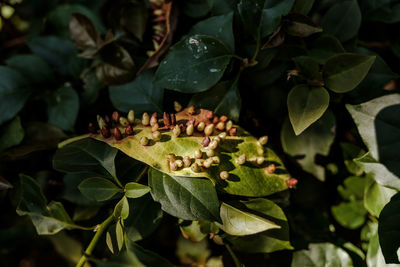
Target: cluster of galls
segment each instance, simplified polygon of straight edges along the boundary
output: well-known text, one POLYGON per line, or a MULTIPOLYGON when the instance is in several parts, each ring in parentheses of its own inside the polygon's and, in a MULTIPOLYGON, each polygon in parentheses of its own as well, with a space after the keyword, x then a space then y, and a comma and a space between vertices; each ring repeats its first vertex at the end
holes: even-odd
POLYGON ((164 0, 150 0, 151 7, 153 11, 152 12, 152 17, 153 27, 152 25, 153 32, 153 36, 152 36, 154 51, 147 51, 147 55, 150 57, 157 51, 165 36, 167 30, 166 27, 166 16, 164 8, 164 0))

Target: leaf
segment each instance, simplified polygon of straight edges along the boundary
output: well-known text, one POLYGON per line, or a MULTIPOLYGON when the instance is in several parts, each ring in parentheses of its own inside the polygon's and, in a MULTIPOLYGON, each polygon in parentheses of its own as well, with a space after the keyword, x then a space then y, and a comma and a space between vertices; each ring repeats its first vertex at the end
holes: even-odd
MULTIPOLYGON (((140 124, 140 120, 138 120, 133 128, 135 135, 124 138, 123 140, 117 141, 113 138, 103 138, 101 134, 90 136, 102 141, 120 150, 131 157, 136 159, 160 171, 173 176, 196 177, 205 177, 211 179, 216 185, 217 189, 230 194, 246 196, 264 196, 288 189, 287 188, 286 180, 290 178, 281 161, 277 155, 269 148, 264 148, 258 143, 257 139, 238 126, 236 136, 228 136, 219 146, 215 153, 220 156, 221 163, 218 167, 214 165, 210 168, 198 173, 194 172, 189 168, 185 168, 175 171, 170 171, 169 165, 166 158, 169 153, 173 153, 178 156, 182 157, 187 156, 193 158, 195 151, 202 148, 201 142, 205 138, 202 133, 196 132, 190 137, 183 135, 177 138, 169 130, 161 130, 162 135, 160 142, 152 142, 147 146, 140 145, 140 140, 142 136, 151 137, 151 129, 140 124), (248 163, 242 165, 236 164, 236 159, 244 153, 248 159, 262 155, 266 161, 260 166, 248 163), (277 169, 273 174, 267 173, 264 168, 272 163, 275 164, 277 169), (229 171, 230 179, 223 181, 219 177, 221 171, 229 171)), ((200 109, 199 113, 192 116, 187 114, 187 108, 176 115, 176 121, 184 123, 191 119, 200 120, 204 120, 209 123, 205 118, 206 110, 200 109)), ((201 164, 198 159, 197 164, 201 164)))
POLYGON ((303 15, 307 15, 313 6, 315 1, 316 0, 296 0, 293 7, 292 12, 295 13, 301 14, 303 15))
POLYGON ((288 20, 285 25, 285 31, 290 35, 300 37, 307 37, 313 34, 317 33, 322 32, 322 29, 315 24, 311 19, 306 16, 298 14, 292 14, 287 17, 288 20))
POLYGON ((97 50, 97 41, 99 37, 95 27, 91 21, 88 17, 82 14, 78 13, 73 13, 69 25, 70 36, 72 41, 73 41, 78 49, 85 50, 93 50, 93 51, 97 50))
MULTIPOLYGON (((265 3, 265 0, 241 0, 237 5, 237 9, 242 23, 244 32, 252 36, 255 41, 260 37, 260 28, 262 20, 262 14, 265 3)), ((267 32, 263 35, 268 35, 268 31, 262 30, 261 32, 267 32)), ((265 22, 267 26, 270 22, 265 22)), ((272 29, 271 33, 274 31, 272 29)))
POLYGON ((235 47, 235 43, 232 26, 233 20, 233 12, 229 12, 229 13, 218 16, 211 17, 207 19, 201 21, 194 25, 190 31, 189 30, 188 36, 192 36, 197 34, 206 35, 213 37, 221 41, 233 51, 235 47))
POLYGON ((350 257, 344 250, 329 243, 315 243, 309 245, 309 250, 302 250, 294 252, 291 267, 303 266, 332 266, 349 267, 353 267, 352 261, 350 257))
POLYGON ((213 15, 219 15, 226 14, 232 11, 236 10, 237 2, 236 0, 213 0, 212 6, 212 10, 211 11, 213 15))
POLYGON ((261 24, 260 29, 260 34, 262 38, 266 37, 274 32, 280 24, 282 16, 288 15, 295 1, 296 0, 274 0, 272 1, 264 1, 264 6, 262 12, 261 24))
POLYGON ((350 143, 340 143, 344 160, 344 163, 348 171, 353 175, 357 176, 361 176, 363 172, 363 171, 354 160, 356 158, 360 157, 365 154, 365 151, 359 147, 350 143))
POLYGON ((118 251, 122 251, 121 250, 124 244, 124 232, 123 227, 121 223, 121 220, 118 220, 116 224, 116 239, 118 247, 118 251))
POLYGON ((231 82, 227 81, 225 82, 221 82, 217 84, 212 88, 208 91, 195 94, 191 99, 188 106, 193 105, 196 107, 206 109, 213 110, 216 114, 220 115, 224 115, 235 121, 238 121, 240 113, 241 107, 241 99, 237 85, 237 81, 231 82))
POLYGON ((151 194, 154 200, 160 203, 163 210, 173 216, 187 220, 201 220, 220 221, 219 212, 219 203, 216 192, 211 182, 206 179, 183 177, 176 177, 167 175, 151 168, 148 173, 149 177, 149 185, 151 188, 151 194))
POLYGON ((210 257, 212 252, 209 247, 206 238, 199 242, 192 242, 186 239, 180 236, 176 243, 176 255, 181 263, 186 265, 195 266, 205 266, 210 267, 206 263, 208 258, 210 257))
POLYGON ((161 63, 156 72, 154 79, 154 85, 185 93, 194 93, 204 91, 215 85, 219 81, 231 59, 231 53, 229 48, 219 40, 205 35, 195 35, 186 37, 171 47, 167 56, 161 63))
POLYGON ((376 57, 372 56, 367 56, 356 54, 346 53, 342 53, 344 54, 339 54, 332 57, 327 61, 323 67, 323 76, 326 87, 331 90, 337 93, 344 93, 353 90, 364 78, 367 74, 373 63, 376 57))
POLYGON ((134 109, 136 114, 139 114, 145 112, 162 112, 162 106, 164 93, 163 89, 157 86, 153 86, 152 82, 154 74, 154 71, 148 70, 138 75, 133 81, 122 85, 109 87, 109 93, 110 99, 114 107, 119 110, 124 112, 128 112, 129 110, 134 109))
MULTIPOLYGON (((378 233, 375 229, 375 233, 368 239, 369 241, 366 260, 368 267, 383 266, 387 266, 389 265, 385 263, 385 258, 382 252, 382 249, 379 243, 380 242, 379 240, 378 233)), ((400 265, 398 264, 390 264, 389 266, 392 267, 399 267, 400 265)))
POLYGON ((222 202, 220 210, 220 215, 222 220, 222 224, 216 223, 222 230, 231 235, 242 236, 254 234, 268 230, 273 229, 279 229, 280 226, 269 220, 251 213, 244 211, 222 202))
POLYGON ((81 243, 73 238, 69 236, 63 231, 48 237, 53 245, 55 249, 61 256, 67 260, 72 263, 78 263, 82 255, 82 252, 84 249, 81 243))
MULTIPOLYGON (((168 260, 152 251, 145 249, 137 244, 138 243, 129 242, 128 240, 127 245, 127 249, 135 254, 136 256, 144 266, 151 267, 172 267, 175 266, 171 264, 168 260)), ((138 265, 132 265, 136 267, 138 265)))
POLYGON ((132 34, 141 41, 143 41, 143 36, 146 29, 146 25, 148 17, 148 11, 147 6, 145 1, 130 1, 132 2, 125 3, 122 7, 120 11, 119 17, 119 21, 121 25, 124 29, 132 34))
POLYGON ((399 21, 400 8, 400 4, 393 1, 395 3, 387 3, 383 6, 375 10, 374 10, 368 14, 367 19, 371 21, 376 21, 385 23, 390 24, 398 23, 400 20, 399 21))
POLYGON ((279 226, 280 226, 280 229, 272 229, 252 235, 241 237, 228 237, 228 239, 238 250, 249 253, 269 253, 280 250, 289 249, 293 249, 289 240, 289 226, 285 215, 279 206, 272 201, 265 199, 257 198, 259 199, 252 199, 248 201, 241 201, 241 203, 245 205, 247 209, 257 212, 260 216, 264 216, 279 226))
POLYGON ((201 225, 202 224, 198 221, 184 221, 180 220, 180 224, 179 227, 181 232, 184 237, 192 242, 199 242, 203 240, 207 235, 207 233, 202 232, 201 225))
POLYGON ((129 204, 127 199, 128 198, 124 196, 116 205, 114 209, 114 214, 113 212, 114 217, 118 218, 120 217, 124 220, 128 218, 129 214, 129 204))
POLYGON ((320 118, 324 113, 328 107, 330 98, 329 94, 325 88, 321 87, 310 87, 304 84, 300 84, 292 88, 288 95, 287 103, 288 107, 290 121, 293 127, 295 134, 298 135, 300 134, 312 124, 320 118))
POLYGON ((8 189, 13 188, 13 186, 9 181, 4 178, 5 177, 0 176, 0 190, 4 190, 8 189))
POLYGON ((346 51, 345 50, 339 40, 334 37, 335 36, 324 34, 313 41, 307 51, 308 55, 318 62, 320 64, 325 64, 326 61, 333 56, 339 53, 343 53, 346 51))
POLYGON ((315 164, 314 162, 315 154, 328 155, 336 133, 336 125, 335 118, 331 111, 327 110, 323 116, 301 134, 296 136, 290 124, 289 120, 285 120, 281 133, 281 140, 284 151, 291 156, 295 157, 300 156, 305 156, 302 158, 297 160, 304 170, 312 174, 322 181, 325 179, 324 170, 321 166, 315 164))
POLYGON ((89 176, 90 178, 90 174, 84 173, 68 173, 64 175, 63 180, 63 189, 60 196, 63 200, 66 200, 72 203, 76 204, 80 206, 87 206, 92 207, 100 204, 102 203, 97 202, 94 200, 86 198, 79 190, 78 187, 81 182, 89 176))
MULTIPOLYGON (((400 171, 399 164, 400 158, 398 152, 400 148, 400 144, 398 141, 400 137, 400 120, 397 115, 400 110, 400 95, 398 94, 389 95, 380 97, 359 105, 346 105, 346 107, 352 116, 357 126, 359 132, 364 142, 369 150, 369 158, 366 162, 378 161, 385 165, 388 171, 397 176, 400 177, 400 171), (376 129, 373 131, 370 129, 376 129)), ((391 181, 382 177, 381 180, 386 180, 384 183, 386 184, 391 181)), ((392 181, 396 187, 399 181, 397 181, 396 179, 392 181)), ((389 178, 390 175, 384 175, 389 178)), ((383 185, 380 181, 377 181, 383 185)))
POLYGON ((85 197, 98 201, 104 201, 109 199, 122 190, 113 183, 107 179, 103 178, 95 177, 92 178, 90 178, 86 179, 80 183, 78 187, 80 191, 85 197))
POLYGON ((389 202, 391 197, 396 194, 397 191, 389 188, 384 187, 380 185, 372 178, 368 177, 368 181, 366 184, 364 192, 364 206, 372 216, 378 217, 385 205, 389 202))
POLYGON ((0 128, 0 152, 1 152, 9 148, 19 144, 21 143, 24 137, 25 133, 23 128, 21 124, 20 117, 18 116, 13 119, 13 120, 1 127, 0 128))
POLYGON ((393 263, 400 263, 398 254, 398 250, 400 246, 400 231, 398 227, 399 223, 400 205, 400 193, 398 193, 392 197, 390 201, 383 209, 379 216, 378 233, 379 241, 385 260, 386 264, 393 263))
POLYGON ((52 93, 50 97, 47 98, 47 102, 48 122, 54 125, 59 127, 64 130, 69 131, 73 131, 76 119, 78 114, 79 108, 79 97, 75 90, 70 87, 61 87, 52 93))
POLYGON ((125 185, 125 196, 129 198, 137 198, 141 197, 146 194, 150 191, 150 189, 149 187, 138 183, 130 182, 125 185))
POLYGON ((194 18, 198 18, 202 17, 206 15, 211 11, 212 5, 213 0, 187 0, 182 3, 182 10, 184 14, 190 17, 194 18))
POLYGON ((106 234, 106 244, 108 248, 112 254, 118 254, 118 253, 120 250, 120 244, 122 244, 120 238, 121 240, 121 236, 120 233, 117 232, 121 230, 121 228, 117 229, 117 224, 118 226, 119 222, 118 220, 116 223, 111 225, 108 229, 107 233, 106 234))
POLYGON ((155 231, 161 222, 163 216, 163 212, 159 203, 155 202, 149 194, 140 198, 128 199, 129 205, 132 210, 128 217, 125 221, 125 225, 126 237, 129 241, 134 242, 141 240, 145 238, 155 231))
POLYGON ((31 83, 37 84, 47 82, 52 80, 54 75, 53 71, 45 61, 41 58, 36 55, 30 54, 21 54, 8 58, 6 61, 7 66, 17 71, 24 76, 25 79, 31 83))
POLYGON ((319 71, 319 63, 312 58, 308 56, 300 56, 293 58, 294 63, 295 61, 296 67, 300 72, 304 76, 309 79, 314 79, 317 75, 319 71))
POLYGON ((107 177, 116 177, 114 160, 118 150, 112 148, 92 139, 84 139, 66 145, 62 148, 57 150, 53 159, 53 166, 57 171, 77 173, 88 172, 98 174, 107 177))
POLYGON ((359 8, 358 4, 356 0, 347 0, 345 1, 337 2, 329 9, 322 19, 322 28, 328 33, 334 35, 342 42, 348 41, 352 38, 357 35, 359 29, 361 24, 361 12, 359 8))
POLYGON ((14 117, 22 108, 29 97, 32 91, 27 87, 25 82, 23 76, 14 70, 8 67, 0 66, 0 77, 2 77, 0 80, 0 98, 2 99, 2 103, 0 106, 0 125, 14 117))
POLYGON ((342 202, 338 205, 332 206, 331 210, 333 216, 338 223, 344 227, 350 229, 356 229, 360 227, 365 223, 367 212, 364 207, 362 201, 358 200, 359 201, 342 202))

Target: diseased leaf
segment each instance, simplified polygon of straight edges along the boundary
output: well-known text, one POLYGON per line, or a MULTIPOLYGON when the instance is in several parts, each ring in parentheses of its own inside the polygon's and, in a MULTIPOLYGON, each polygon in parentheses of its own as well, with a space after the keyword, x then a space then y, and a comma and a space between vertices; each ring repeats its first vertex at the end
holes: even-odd
POLYGON ((86 179, 80 183, 78 187, 81 193, 86 197, 90 199, 93 199, 97 201, 104 201, 109 199, 122 190, 113 183, 107 179, 103 178, 95 177, 92 178, 90 178, 86 179))
POLYGON ((287 104, 288 105, 289 117, 295 133, 297 135, 301 134, 305 130, 322 116, 328 107, 330 98, 329 94, 325 88, 321 87, 310 87, 304 84, 300 84, 292 88, 288 95, 287 104))
POLYGON ((210 88, 219 81, 231 59, 231 52, 229 48, 219 40, 209 36, 203 35, 195 35, 184 38, 173 46, 164 60, 160 64, 156 72, 154 79, 154 84, 161 87, 185 93, 194 93, 204 91, 210 88))
POLYGON ((23 128, 21 124, 20 117, 18 116, 13 119, 13 120, 1 127, 0 128, 0 152, 1 152, 9 148, 19 144, 21 143, 24 137, 25 133, 23 128))
POLYGON ((154 200, 160 203, 163 210, 168 213, 176 217, 187 220, 201 220, 220 221, 219 214, 219 203, 216 192, 212 183, 207 179, 184 177, 177 177, 168 175, 151 168, 149 171, 149 185, 151 188, 151 194, 154 200))

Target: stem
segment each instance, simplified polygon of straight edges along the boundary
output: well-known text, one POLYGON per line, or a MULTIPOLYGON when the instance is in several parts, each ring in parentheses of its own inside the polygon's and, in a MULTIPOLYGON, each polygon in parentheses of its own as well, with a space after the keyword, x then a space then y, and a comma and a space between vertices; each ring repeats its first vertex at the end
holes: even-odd
POLYGON ((225 244, 225 246, 233 260, 236 267, 242 267, 242 265, 238 258, 237 258, 235 254, 229 245, 230 244, 225 244))
POLYGON ((235 54, 231 55, 232 57, 237 59, 243 62, 244 58, 241 57, 235 54))
POLYGON ((150 166, 146 165, 139 174, 137 178, 136 177, 135 182, 138 183, 141 179, 147 172, 147 170, 150 168, 148 167, 150 166))
POLYGON ((260 50, 261 42, 260 29, 258 32, 256 43, 256 47, 255 52, 252 58, 251 57, 250 65, 254 64, 260 50))
POLYGON ((76 265, 76 267, 80 267, 84 266, 85 262, 87 261, 87 257, 90 256, 101 236, 107 228, 108 227, 110 223, 112 223, 114 219, 113 214, 112 214, 104 221, 103 221, 98 230, 92 239, 84 253, 81 257, 79 261, 76 265))

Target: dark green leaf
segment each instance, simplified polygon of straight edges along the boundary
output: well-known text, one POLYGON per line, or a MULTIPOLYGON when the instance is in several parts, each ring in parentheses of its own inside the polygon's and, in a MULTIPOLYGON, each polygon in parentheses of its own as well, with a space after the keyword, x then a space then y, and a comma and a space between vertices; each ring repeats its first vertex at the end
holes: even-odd
POLYGON ((390 200, 390 198, 398 191, 388 188, 384 187, 378 184, 375 180, 368 176, 368 181, 366 184, 364 192, 364 206, 372 216, 378 217, 384 207, 390 200))
POLYGON ((281 140, 284 151, 291 156, 305 156, 302 158, 296 161, 302 166, 304 170, 315 175, 318 179, 323 180, 325 179, 324 169, 320 166, 314 163, 315 154, 328 155, 336 133, 336 124, 334 114, 329 110, 327 110, 324 115, 300 135, 296 136, 290 124, 289 120, 285 120, 281 133, 281 140))
POLYGON ((14 69, 24 76, 25 79, 32 83, 42 83, 50 81, 53 79, 53 71, 43 59, 35 55, 27 54, 19 54, 21 55, 16 55, 6 60, 6 64, 10 67, 14 69))
POLYGON ((340 41, 344 42, 349 40, 357 34, 361 24, 361 12, 359 8, 358 4, 356 0, 348 0, 344 1, 336 2, 327 12, 322 19, 322 28, 328 33, 336 36, 340 41))
POLYGON ((125 220, 129 215, 129 204, 127 199, 128 198, 124 196, 117 204, 114 209, 114 217, 118 218, 121 217, 121 219, 125 220))
POLYGON ((339 54, 332 57, 326 62, 323 68, 323 75, 326 87, 331 90, 337 93, 344 93, 353 90, 364 78, 367 74, 373 63, 375 59, 375 56, 367 56, 356 54, 346 53, 342 53, 344 54, 339 54))
POLYGON ((342 45, 339 40, 337 40, 334 36, 330 35, 322 35, 315 40, 307 51, 309 56, 310 56, 315 59, 318 63, 323 64, 330 58, 335 55, 339 53, 344 53, 345 51, 342 45))
POLYGON ((383 6, 369 13, 367 17, 368 20, 381 22, 385 23, 390 24, 398 23, 400 20, 399 16, 400 14, 400 3, 388 3, 383 6))
POLYGON ((69 24, 70 36, 73 42, 75 43, 76 47, 82 50, 88 50, 97 51, 97 41, 99 37, 96 30, 94 25, 88 17, 82 14, 74 13, 71 18, 69 24))
POLYGON ((316 0, 296 0, 293 7, 292 12, 295 13, 301 14, 303 15, 307 15, 311 9, 315 1, 316 0))
MULTIPOLYGON (((98 260, 94 260, 96 264, 96 266, 101 267, 147 267, 141 263, 135 254, 131 251, 124 250, 119 254, 110 258, 108 261, 98 260)), ((111 235, 107 233, 108 235, 107 234, 108 239, 105 240, 109 242, 106 244, 112 247, 110 248, 113 248, 113 244, 111 239, 111 235)))
POLYGON ((92 71, 84 72, 82 74, 82 80, 84 84, 83 87, 83 91, 81 94, 82 106, 85 105, 89 105, 94 103, 98 98, 100 92, 105 86, 97 77, 97 76, 94 70, 90 70, 92 71))
POLYGON ((61 87, 52 93, 52 95, 47 99, 47 103, 48 121, 50 123, 61 128, 61 129, 69 131, 73 131, 76 119, 78 114, 79 108, 79 97, 73 88, 69 87, 61 87))
POLYGON ((300 56, 293 58, 294 63, 295 61, 296 67, 300 72, 304 76, 309 79, 314 79, 317 74, 318 74, 319 70, 319 63, 312 58, 313 57, 305 56, 300 56))
POLYGON ((100 174, 107 177, 116 177, 114 160, 118 150, 93 139, 87 138, 66 145, 57 151, 53 160, 53 167, 57 170, 65 172, 81 173, 86 172, 100 174))
POLYGON ((205 20, 201 21, 192 27, 187 36, 192 36, 196 34, 206 35, 211 36, 221 41, 233 51, 234 51, 235 43, 232 26, 233 20, 233 12, 218 16, 211 17, 205 20))
POLYGON ((285 26, 285 31, 290 35, 300 37, 307 37, 313 34, 317 33, 322 32, 322 29, 315 24, 311 19, 303 15, 297 14, 292 14, 287 17, 288 20, 286 21, 285 26))
POLYGON ((192 97, 188 105, 194 105, 195 107, 213 110, 216 114, 221 115, 225 115, 234 121, 238 121, 240 113, 241 107, 241 99, 237 85, 237 82, 231 82, 227 81, 225 82, 221 82, 216 85, 208 91, 196 94, 192 97))
POLYGON ((212 37, 201 35, 194 35, 183 39, 170 48, 170 51, 167 56, 160 64, 155 75, 154 82, 158 86, 186 93, 192 93, 204 91, 215 85, 219 81, 231 59, 231 53, 229 48, 220 41, 212 37))
POLYGON ((147 6, 145 1, 131 1, 125 4, 121 9, 120 18, 120 24, 124 29, 132 34, 141 41, 143 40, 143 36, 145 32, 148 15, 148 11, 147 6))
POLYGON ((65 259, 72 263, 78 263, 83 253, 82 253, 84 249, 81 243, 75 239, 69 236, 65 233, 65 230, 54 235, 48 237, 53 245, 56 251, 65 259))
POLYGON ((289 14, 290 10, 291 10, 295 0, 271 0, 273 1, 267 0, 269 1, 262 1, 264 6, 262 12, 260 34, 262 38, 266 37, 274 32, 281 23, 281 17, 289 14))
POLYGON ((349 267, 353 267, 352 261, 350 257, 344 250, 329 243, 315 243, 309 245, 309 250, 301 250, 294 253, 292 262, 291 267, 305 266, 309 267, 332 266, 349 267))
POLYGON ((162 88, 153 85, 152 82, 154 74, 153 70, 148 70, 141 73, 136 79, 129 83, 123 85, 115 86, 111 86, 109 89, 109 93, 110 99, 114 107, 119 110, 124 112, 128 112, 129 110, 134 109, 136 114, 140 114, 144 112, 162 112, 162 106, 164 91, 162 88))
MULTIPOLYGON (((265 0, 242 0, 237 4, 237 9, 245 32, 252 36, 255 40, 259 39, 260 33, 260 28, 262 20, 262 14, 265 3, 265 0)), ((268 29, 263 31, 266 32, 265 36, 269 34, 268 32, 272 33, 275 29, 268 29)), ((269 22, 265 22, 266 26, 268 26, 269 22)))
POLYGON ((151 194, 154 200, 160 203, 164 211, 176 217, 187 220, 203 220, 220 221, 219 210, 219 203, 215 189, 211 181, 207 179, 169 176, 150 167, 149 174, 149 185, 151 188, 151 194))
POLYGON ((1 152, 13 146, 17 145, 21 143, 23 139, 25 134, 24 129, 23 129, 21 124, 20 117, 18 116, 13 119, 13 120, 1 127, 0 128, 0 152, 1 152))
POLYGON ((296 86, 289 92, 287 102, 289 114, 290 121, 293 127, 295 134, 298 135, 300 134, 322 116, 328 107, 329 103, 329 94, 325 88, 321 87, 310 87, 304 84, 301 84, 296 86))
POLYGON ((90 178, 86 179, 80 183, 78 187, 82 194, 86 197, 90 199, 93 199, 97 201, 104 201, 109 199, 119 192, 123 191, 113 183, 107 179, 103 178, 95 177, 94 178, 90 178))
POLYGON ((92 207, 98 205, 100 204, 94 200, 89 199, 87 198, 79 191, 78 186, 81 182, 89 176, 90 178, 90 174, 82 173, 68 173, 64 175, 63 180, 63 190, 60 197, 63 199, 78 205, 83 206, 88 206, 92 207))
POLYGON ((144 195, 150 191, 150 189, 149 187, 138 183, 130 182, 125 185, 125 196, 129 198, 138 198, 144 195))
POLYGON ((236 10, 237 0, 211 0, 213 1, 212 6, 212 11, 211 11, 213 15, 219 15, 226 14, 232 11, 236 10))
POLYGON ((213 4, 213 0, 189 0, 182 2, 182 10, 184 14, 190 17, 197 18, 203 17, 204 16, 208 14, 211 10, 213 4))
POLYGON ((400 193, 398 193, 392 197, 390 201, 383 209, 379 216, 378 232, 380 245, 387 264, 392 263, 400 263, 399 259, 398 250, 400 246, 400 231, 399 227, 400 221, 400 193))
POLYGON ((157 254, 138 245, 138 244, 131 242, 127 241, 127 249, 134 253, 136 256, 140 261, 142 263, 147 267, 173 267, 173 266, 168 260, 157 254))
POLYGON ((6 121, 12 118, 20 111, 31 94, 31 90, 27 87, 23 76, 11 68, 0 66, 0 77, 2 77, 0 80, 0 97, 1 101, 0 110, 0 125, 6 121))

